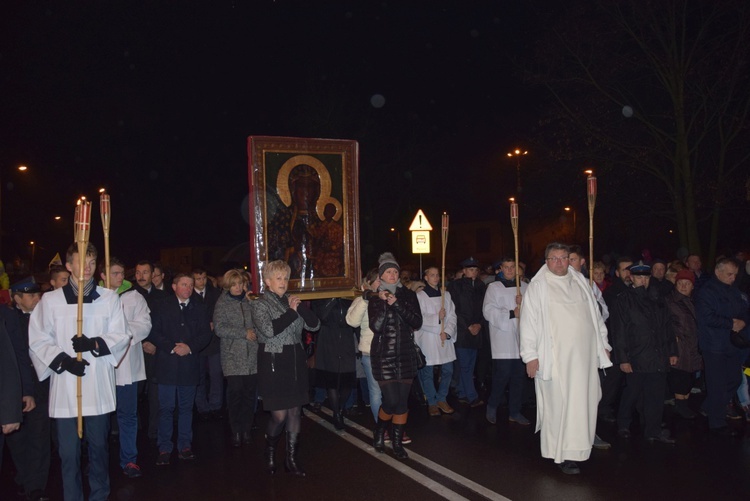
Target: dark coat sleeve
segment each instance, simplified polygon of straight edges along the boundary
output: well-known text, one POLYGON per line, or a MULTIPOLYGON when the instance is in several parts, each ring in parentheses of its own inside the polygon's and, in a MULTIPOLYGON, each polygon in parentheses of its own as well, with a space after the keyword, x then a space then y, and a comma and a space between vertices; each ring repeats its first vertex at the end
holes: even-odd
POLYGON ((29 355, 28 337, 23 334, 21 330, 21 326, 16 312, 10 309, 0 306, 3 310, 1 316, 14 351, 21 381, 22 391, 22 396, 29 396, 34 395, 35 376, 34 371, 29 355))
POLYGON ((22 394, 21 381, 16 358, 13 352, 13 347, 10 340, 4 325, 0 325, 0 424, 20 423, 22 420, 22 394))

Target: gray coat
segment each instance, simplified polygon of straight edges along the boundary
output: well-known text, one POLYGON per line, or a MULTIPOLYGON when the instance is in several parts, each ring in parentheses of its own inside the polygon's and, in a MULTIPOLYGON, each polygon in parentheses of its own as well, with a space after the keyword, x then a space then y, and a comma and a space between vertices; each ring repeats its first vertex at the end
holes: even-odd
POLYGON ((220 353, 222 370, 225 376, 236 376, 257 374, 257 361, 258 341, 247 341, 247 329, 255 329, 251 313, 250 302, 246 297, 239 301, 231 297, 227 291, 223 291, 216 303, 213 319, 215 335, 221 339, 220 353))

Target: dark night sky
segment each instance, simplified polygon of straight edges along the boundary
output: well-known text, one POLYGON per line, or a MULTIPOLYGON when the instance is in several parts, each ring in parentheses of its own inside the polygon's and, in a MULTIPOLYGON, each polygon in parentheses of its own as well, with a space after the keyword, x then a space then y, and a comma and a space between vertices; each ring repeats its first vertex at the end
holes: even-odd
MULTIPOLYGON (((537 118, 538 99, 514 75, 511 58, 523 56, 533 41, 525 34, 529 17, 516 2, 311 2, 221 0, 209 2, 78 2, 74 7, 45 2, 17 2, 0 13, 0 173, 2 180, 3 258, 32 239, 40 243, 39 262, 67 246, 74 202, 81 193, 94 198, 100 185, 106 187, 113 197, 113 252, 129 260, 158 257, 158 248, 188 245, 233 245, 247 240, 247 226, 239 209, 247 192, 246 139, 249 134, 355 139, 360 142, 360 189, 364 215, 376 201, 387 209, 372 224, 375 244, 385 227, 408 223, 417 208, 447 210, 459 220, 499 216, 498 203, 514 192, 515 170, 504 153, 527 140, 537 118), (383 108, 372 107, 370 100, 376 93, 386 97, 383 108), (31 169, 23 176, 13 169, 22 163, 31 169), (58 213, 68 221, 52 222, 58 213)), ((102 238, 97 225, 92 241, 102 238)))

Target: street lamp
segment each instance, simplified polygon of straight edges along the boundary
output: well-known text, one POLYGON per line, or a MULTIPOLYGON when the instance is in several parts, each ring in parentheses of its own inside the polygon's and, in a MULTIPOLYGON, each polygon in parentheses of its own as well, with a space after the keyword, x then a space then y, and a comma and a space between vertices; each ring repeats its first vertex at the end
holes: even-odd
POLYGON ((520 162, 520 158, 528 154, 528 151, 524 150, 516 149, 511 152, 507 153, 507 156, 511 159, 515 157, 516 158, 517 176, 517 196, 520 196, 522 190, 521 185, 521 180, 520 169, 521 165, 520 162))
POLYGON ((400 232, 393 227, 391 227, 390 230, 390 232, 395 233, 397 238, 397 244, 396 255, 398 255, 400 251, 400 232))
MULTIPOLYGON (((0 180, 0 260, 2 257, 2 195, 3 185, 0 180)), ((28 167, 24 165, 19 165, 16 169, 20 172, 28 172, 28 167)))
POLYGON ((30 268, 32 275, 34 274, 34 270, 35 254, 36 246, 35 241, 30 241, 31 249, 31 257, 30 268))
POLYGON ((573 232, 572 243, 576 243, 575 241, 577 237, 577 211, 574 209, 570 207, 566 206, 565 208, 564 206, 564 211, 568 212, 572 212, 573 216, 573 232))

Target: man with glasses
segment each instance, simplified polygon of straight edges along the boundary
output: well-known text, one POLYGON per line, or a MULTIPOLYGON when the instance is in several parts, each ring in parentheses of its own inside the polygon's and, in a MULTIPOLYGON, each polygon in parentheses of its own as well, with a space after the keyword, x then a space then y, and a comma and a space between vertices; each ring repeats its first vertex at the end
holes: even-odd
POLYGON ((537 418, 536 431, 540 431, 542 457, 551 458, 565 474, 581 473, 577 462, 589 459, 594 440, 597 416, 597 407, 601 394, 597 367, 610 367, 609 353, 612 349, 607 340, 607 330, 588 281, 569 265, 569 247, 560 243, 550 243, 545 250, 545 264, 531 281, 522 302, 520 320, 521 359, 526 363, 527 376, 535 379, 537 402, 537 418))

